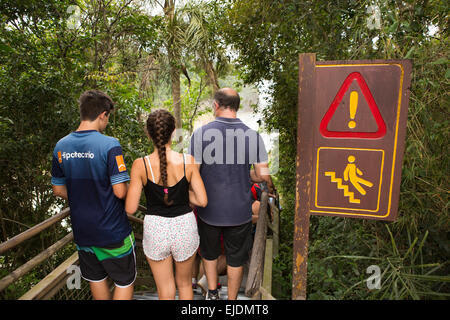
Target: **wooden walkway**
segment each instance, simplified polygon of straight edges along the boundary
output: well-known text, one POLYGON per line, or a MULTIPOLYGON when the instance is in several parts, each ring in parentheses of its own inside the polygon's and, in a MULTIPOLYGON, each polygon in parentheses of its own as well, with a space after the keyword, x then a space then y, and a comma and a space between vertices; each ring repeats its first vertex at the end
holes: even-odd
MULTIPOLYGON (((158 300, 158 296, 156 292, 147 292, 136 292, 134 295, 134 300, 158 300)), ((227 276, 220 276, 219 281, 222 285, 221 289, 219 289, 220 300, 227 300, 227 276)), ((245 295, 245 285, 247 278, 248 268, 244 274, 244 277, 238 295, 238 300, 252 300, 245 295)), ((196 288, 198 289, 194 289, 194 300, 203 300, 205 299, 200 288, 196 288)), ((178 299, 178 293, 175 298, 178 299)))
MULTIPOLYGON (((238 299, 274 299, 272 295, 272 259, 278 254, 279 232, 279 211, 272 201, 268 201, 268 193, 262 192, 260 210, 255 233, 253 247, 249 265, 244 270, 244 277, 238 299)), ((15 299, 34 300, 48 299, 67 300, 76 300, 91 299, 89 284, 85 281, 81 281, 82 288, 70 289, 67 283, 72 274, 68 272, 78 265, 78 254, 76 250, 71 256, 53 270, 43 279, 38 283, 30 288, 25 294, 15 299)), ((134 297, 137 300, 151 300, 158 298, 151 285, 153 281, 149 267, 143 254, 142 245, 142 230, 143 220, 135 216, 128 216, 135 234, 137 250, 136 255, 138 274, 135 287, 136 293, 134 297), (148 291, 139 291, 139 285, 143 285, 148 291)), ((72 242, 74 233, 70 232, 64 237, 7 275, 0 279, 0 292, 4 290, 19 279, 51 257, 56 252, 72 242)), ((56 215, 16 236, 3 243, 0 243, 0 254, 5 255, 13 248, 44 231, 70 214, 70 209, 66 208, 56 215)), ((221 299, 227 299, 227 280, 224 276, 219 278, 219 282, 223 285, 220 291, 221 299)), ((200 300, 204 299, 199 288, 195 292, 194 300, 200 300)), ((139 206, 140 212, 147 212, 145 207, 139 206)))

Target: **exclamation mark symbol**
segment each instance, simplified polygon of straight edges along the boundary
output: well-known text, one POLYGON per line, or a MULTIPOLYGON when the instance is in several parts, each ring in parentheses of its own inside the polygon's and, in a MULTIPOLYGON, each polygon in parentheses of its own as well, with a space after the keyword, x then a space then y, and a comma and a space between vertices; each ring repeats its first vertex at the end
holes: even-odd
POLYGON ((350 119, 352 119, 352 120, 348 122, 348 126, 350 129, 354 129, 356 126, 356 122, 354 121, 357 109, 358 101, 358 92, 356 91, 352 91, 350 94, 350 119))

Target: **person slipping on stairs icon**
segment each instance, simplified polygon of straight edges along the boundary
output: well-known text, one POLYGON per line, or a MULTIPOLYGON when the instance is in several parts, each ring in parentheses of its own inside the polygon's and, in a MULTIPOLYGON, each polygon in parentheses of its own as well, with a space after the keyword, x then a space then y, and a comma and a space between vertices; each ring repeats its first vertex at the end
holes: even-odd
POLYGON ((343 174, 345 182, 346 181, 350 180, 352 184, 358 191, 360 193, 363 195, 367 194, 366 193, 365 189, 361 186, 361 184, 367 186, 367 187, 371 187, 374 185, 371 182, 361 178, 360 176, 364 174, 363 173, 359 168, 358 169, 354 163, 356 159, 352 154, 348 158, 348 163, 343 174))

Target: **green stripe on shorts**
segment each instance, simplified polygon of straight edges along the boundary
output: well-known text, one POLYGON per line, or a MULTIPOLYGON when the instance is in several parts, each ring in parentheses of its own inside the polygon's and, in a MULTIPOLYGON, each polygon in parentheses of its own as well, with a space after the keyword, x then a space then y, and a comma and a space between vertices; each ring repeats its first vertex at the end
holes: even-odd
POLYGON ((134 232, 130 232, 132 233, 123 239, 124 244, 120 247, 112 249, 103 248, 94 246, 82 247, 77 245, 77 249, 89 252, 94 253, 99 261, 102 261, 106 259, 115 258, 120 258, 127 255, 131 253, 135 245, 135 241, 134 232))

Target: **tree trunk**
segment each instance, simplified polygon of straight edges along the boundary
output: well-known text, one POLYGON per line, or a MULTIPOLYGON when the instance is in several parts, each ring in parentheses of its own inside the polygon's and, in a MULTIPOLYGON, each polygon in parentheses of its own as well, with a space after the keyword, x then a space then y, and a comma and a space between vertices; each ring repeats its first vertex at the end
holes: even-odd
POLYGON ((171 85, 173 101, 173 111, 176 123, 176 127, 177 129, 182 127, 181 114, 181 107, 180 86, 180 72, 179 68, 171 63, 171 68, 170 72, 171 76, 171 85))
POLYGON ((207 74, 207 77, 208 83, 212 88, 214 93, 219 90, 220 87, 219 86, 216 72, 215 72, 212 61, 208 59, 205 59, 205 70, 207 74))
MULTIPOLYGON (((179 56, 179 52, 177 52, 176 38, 175 34, 170 34, 169 39, 167 45, 167 49, 169 61, 170 68, 171 84, 173 103, 173 111, 176 123, 176 129, 182 128, 181 113, 180 81, 180 69, 178 61, 180 57, 179 56)), ((175 0, 166 0, 164 6, 164 12, 167 25, 174 32, 173 26, 175 14, 175 0)))

